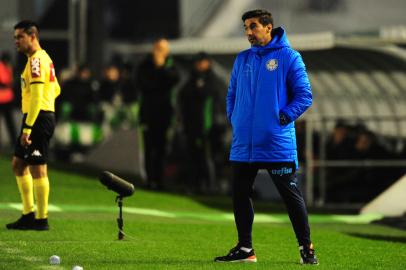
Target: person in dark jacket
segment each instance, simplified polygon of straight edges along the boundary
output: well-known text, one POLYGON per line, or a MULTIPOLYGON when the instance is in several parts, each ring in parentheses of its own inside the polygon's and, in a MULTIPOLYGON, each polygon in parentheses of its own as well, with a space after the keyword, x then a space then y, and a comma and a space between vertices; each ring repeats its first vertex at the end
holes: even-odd
POLYGON ((234 174, 232 186, 232 195, 235 221, 238 233, 238 243, 226 256, 215 257, 215 261, 226 262, 244 261, 256 263, 257 259, 252 244, 252 229, 254 214, 252 202, 253 186, 255 178, 259 169, 266 169, 271 177, 286 205, 288 212, 299 246, 302 264, 318 264, 310 237, 310 231, 305 203, 297 182, 296 173, 298 163, 294 121, 309 108, 312 103, 312 95, 309 81, 302 58, 299 53, 291 48, 283 28, 274 28, 273 19, 271 13, 265 10, 253 10, 243 14, 242 19, 244 23, 245 33, 252 46, 247 50, 241 52, 237 55, 231 75, 227 97, 227 117, 232 127, 233 135, 230 156, 234 174))
POLYGON ((121 76, 119 68, 115 63, 110 63, 104 68, 103 77, 100 83, 99 96, 101 101, 108 104, 114 104, 118 96, 121 96, 121 86, 120 82, 121 76))
POLYGON ((189 185, 198 193, 206 191, 214 187, 215 181, 214 151, 213 146, 217 144, 215 139, 221 135, 216 132, 215 125, 216 116, 219 112, 220 105, 219 98, 222 84, 214 73, 211 68, 211 58, 205 53, 201 52, 196 57, 189 79, 179 92, 180 113, 182 122, 183 130, 186 140, 186 146, 188 154, 188 165, 189 185))
POLYGON ((145 166, 147 177, 147 186, 150 188, 159 189, 163 189, 163 177, 166 141, 167 131, 170 125, 173 113, 171 102, 172 89, 178 83, 179 77, 178 71, 174 64, 173 58, 169 56, 169 42, 165 39, 159 39, 154 43, 152 53, 146 57, 144 61, 139 65, 137 76, 137 87, 139 91, 141 103, 140 112, 140 122, 143 127, 145 166))
POLYGON ((66 81, 63 86, 64 90, 65 90, 63 96, 59 110, 61 111, 62 120, 85 121, 94 121, 99 122, 101 119, 101 113, 99 110, 97 91, 97 82, 92 79, 91 71, 87 65, 84 64, 79 66, 74 77, 66 81))

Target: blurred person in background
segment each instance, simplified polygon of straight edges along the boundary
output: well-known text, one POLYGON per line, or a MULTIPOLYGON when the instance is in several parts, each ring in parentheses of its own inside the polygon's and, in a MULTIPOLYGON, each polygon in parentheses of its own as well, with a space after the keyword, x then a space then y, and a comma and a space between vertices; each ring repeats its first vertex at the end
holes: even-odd
POLYGON ((130 63, 124 63, 122 66, 121 71, 121 75, 120 80, 123 98, 123 102, 126 104, 132 104, 138 101, 138 92, 135 83, 134 72, 134 68, 132 64, 130 63))
POLYGON ((200 52, 194 61, 192 71, 188 80, 179 92, 179 97, 180 111, 183 129, 184 134, 186 138, 187 158, 188 176, 189 187, 194 188, 193 192, 202 193, 213 188, 216 183, 215 176, 216 176, 214 158, 217 153, 223 150, 221 129, 216 126, 216 115, 221 114, 220 95, 222 84, 212 70, 210 57, 206 53, 200 52))
POLYGON ((14 39, 18 52, 25 54, 28 59, 24 70, 21 75, 22 107, 23 118, 21 132, 15 146, 15 153, 11 163, 15 174, 23 205, 22 216, 15 222, 6 225, 7 229, 24 230, 48 230, 48 200, 50 188, 47 169, 48 153, 49 143, 55 128, 55 100, 59 95, 61 90, 55 74, 54 64, 46 51, 41 48, 39 41, 39 28, 35 22, 25 20, 18 23, 14 26, 14 39), (36 212, 34 215, 34 193, 36 202, 36 212))
MULTIPOLYGON (((350 177, 343 179, 345 182, 341 187, 337 187, 337 189, 342 195, 338 200, 352 203, 357 202, 368 202, 377 196, 392 184, 404 174, 404 169, 395 167, 365 166, 361 167, 353 168, 353 173, 350 177)), ((384 144, 385 140, 384 138, 379 136, 370 130, 363 124, 358 124, 354 127, 355 137, 353 154, 351 158, 356 161, 363 160, 395 160, 397 156, 394 151, 384 144)), ((343 178, 347 176, 343 174, 343 178)))
POLYGON ((100 82, 99 95, 100 100, 104 118, 104 131, 107 135, 109 133, 111 128, 117 128, 119 123, 117 120, 117 116, 123 104, 122 92, 120 80, 121 76, 119 66, 113 62, 104 67, 103 77, 100 82))
POLYGON ((54 149, 56 156, 59 160, 75 161, 79 161, 83 160, 84 154, 103 139, 103 135, 101 128, 103 119, 103 115, 98 96, 99 82, 93 78, 90 68, 86 64, 82 64, 75 69, 73 76, 65 81, 62 85, 64 90, 62 95, 58 100, 57 106, 58 112, 58 125, 55 130, 55 142, 54 149))
POLYGON ((312 96, 310 84, 301 55, 290 47, 285 31, 280 27, 275 28, 271 13, 265 10, 252 10, 243 14, 242 18, 246 36, 251 44, 251 48, 241 52, 237 55, 231 74, 227 97, 227 117, 232 126, 233 136, 230 157, 234 174, 232 184, 232 195, 235 221, 238 233, 238 244, 224 256, 216 257, 215 262, 257 262, 252 243, 252 227, 254 219, 254 211, 252 201, 254 190, 254 182, 259 168, 267 170, 285 203, 299 246, 300 259, 302 264, 318 264, 312 242, 310 238, 310 228, 305 203, 297 182, 296 172, 298 165, 294 121, 312 105, 312 96))
POLYGON ((353 135, 352 128, 349 123, 344 120, 338 119, 332 132, 327 140, 326 151, 327 159, 334 160, 345 159, 349 159, 353 156, 354 150, 353 146, 354 144, 354 140, 353 135))
MULTIPOLYGON (((327 139, 326 148, 326 156, 327 160, 346 160, 353 159, 355 154, 354 145, 355 141, 354 134, 354 127, 349 123, 343 119, 338 119, 330 135, 327 139)), ((354 179, 354 176, 358 174, 358 168, 354 167, 327 167, 326 170, 327 177, 326 186, 326 200, 329 202, 348 202, 353 188, 351 184, 351 179, 354 179)))
POLYGON ((160 39, 154 42, 152 51, 140 64, 137 71, 136 81, 136 85, 139 92, 141 105, 140 110, 140 123, 143 129, 144 151, 147 187, 154 189, 163 189, 163 184, 164 165, 166 154, 167 132, 171 122, 173 114, 173 110, 171 102, 173 89, 179 80, 179 73, 175 65, 173 58, 169 55, 170 51, 168 39, 160 39))
POLYGON ((62 98, 60 112, 60 117, 65 120, 84 121, 95 121, 100 122, 100 117, 98 93, 98 83, 93 80, 90 68, 84 64, 78 67, 72 79, 68 79, 63 85, 64 91, 62 98))
POLYGON ((134 66, 130 63, 122 63, 120 70, 120 87, 123 105, 116 116, 116 120, 121 128, 133 128, 138 124, 139 110, 138 93, 137 88, 135 83, 134 72, 134 66))
POLYGON ((3 114, 8 132, 10 144, 14 142, 15 137, 17 134, 15 124, 13 118, 13 111, 14 107, 15 97, 13 89, 13 68, 11 64, 11 58, 9 53, 3 52, 0 57, 0 116, 3 114))
POLYGON ((113 64, 109 64, 104 68, 103 77, 100 83, 100 84, 99 94, 101 101, 109 103, 114 103, 114 99, 116 98, 118 93, 121 92, 120 85, 120 72, 119 67, 115 64, 111 63, 113 64))
POLYGON ((103 80, 101 81, 100 94, 103 105, 103 109, 105 116, 106 123, 115 130, 120 129, 128 129, 136 126, 138 122, 139 107, 138 100, 138 92, 135 84, 133 66, 129 63, 125 63, 119 58, 113 59, 112 64, 106 67, 103 80))
POLYGON ((352 159, 360 160, 365 159, 376 159, 385 160, 395 159, 396 157, 395 153, 385 147, 380 141, 377 135, 366 127, 365 125, 359 124, 355 126, 355 139, 353 147, 354 147, 352 159))

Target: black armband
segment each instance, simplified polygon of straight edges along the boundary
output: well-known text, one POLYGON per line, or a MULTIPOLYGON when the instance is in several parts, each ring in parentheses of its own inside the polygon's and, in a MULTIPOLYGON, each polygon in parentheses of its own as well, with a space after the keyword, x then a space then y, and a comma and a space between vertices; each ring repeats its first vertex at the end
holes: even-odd
POLYGON ((32 126, 27 125, 24 121, 23 125, 23 129, 31 129, 34 127, 32 126))

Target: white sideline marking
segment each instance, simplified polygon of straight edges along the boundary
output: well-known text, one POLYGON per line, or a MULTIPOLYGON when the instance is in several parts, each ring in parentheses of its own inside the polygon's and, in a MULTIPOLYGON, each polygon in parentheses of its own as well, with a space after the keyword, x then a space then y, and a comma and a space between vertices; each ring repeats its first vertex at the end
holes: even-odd
POLYGON ((177 217, 175 214, 158 210, 151 209, 147 209, 130 207, 125 207, 124 209, 123 207, 123 212, 137 214, 154 216, 171 218, 175 218, 177 217))
MULTIPOLYGON (((131 214, 136 214, 150 216, 169 218, 189 218, 210 221, 234 221, 234 217, 232 213, 210 213, 188 212, 176 212, 178 211, 171 212, 154 209, 130 207, 124 207, 123 212, 131 214)), ((320 215, 324 218, 319 222, 335 222, 351 224, 367 224, 374 220, 378 220, 384 216, 377 214, 365 214, 363 215, 320 215)), ((102 211, 107 212, 116 212, 118 207, 102 206, 76 205, 62 205, 58 206, 54 205, 49 205, 49 212, 91 212, 93 211, 98 212, 102 211)), ((277 224, 289 223, 288 215, 278 214, 273 215, 258 213, 255 216, 255 222, 258 223, 279 223, 277 224)), ((0 209, 16 209, 21 211, 21 203, 0 203, 0 209)), ((317 220, 319 215, 310 215, 316 218, 312 222, 318 222, 317 220)))
POLYGON ((255 218, 254 216, 255 222, 268 223, 285 223, 287 222, 278 217, 273 216, 264 214, 255 214, 255 218))
MULTIPOLYGON (((48 206, 48 211, 53 212, 61 212, 63 211, 60 207, 50 204, 48 206)), ((8 203, 8 205, 9 207, 17 210, 21 210, 22 208, 22 204, 20 203, 8 203)), ((34 209, 36 209, 36 206, 34 206, 34 209)))

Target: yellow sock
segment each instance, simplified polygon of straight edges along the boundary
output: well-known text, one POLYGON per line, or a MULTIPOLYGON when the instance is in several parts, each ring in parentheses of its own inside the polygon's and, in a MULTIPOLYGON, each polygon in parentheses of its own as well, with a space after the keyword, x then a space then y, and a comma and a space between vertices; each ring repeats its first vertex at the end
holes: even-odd
POLYGON ((33 185, 33 180, 31 174, 27 174, 27 175, 20 176, 16 176, 17 183, 21 197, 23 207, 22 212, 24 215, 29 213, 34 212, 34 206, 33 185))
POLYGON ((36 217, 38 219, 43 219, 48 218, 48 200, 50 187, 49 185, 49 181, 48 177, 43 177, 41 178, 35 179, 33 180, 34 184, 34 190, 37 208, 36 217))

